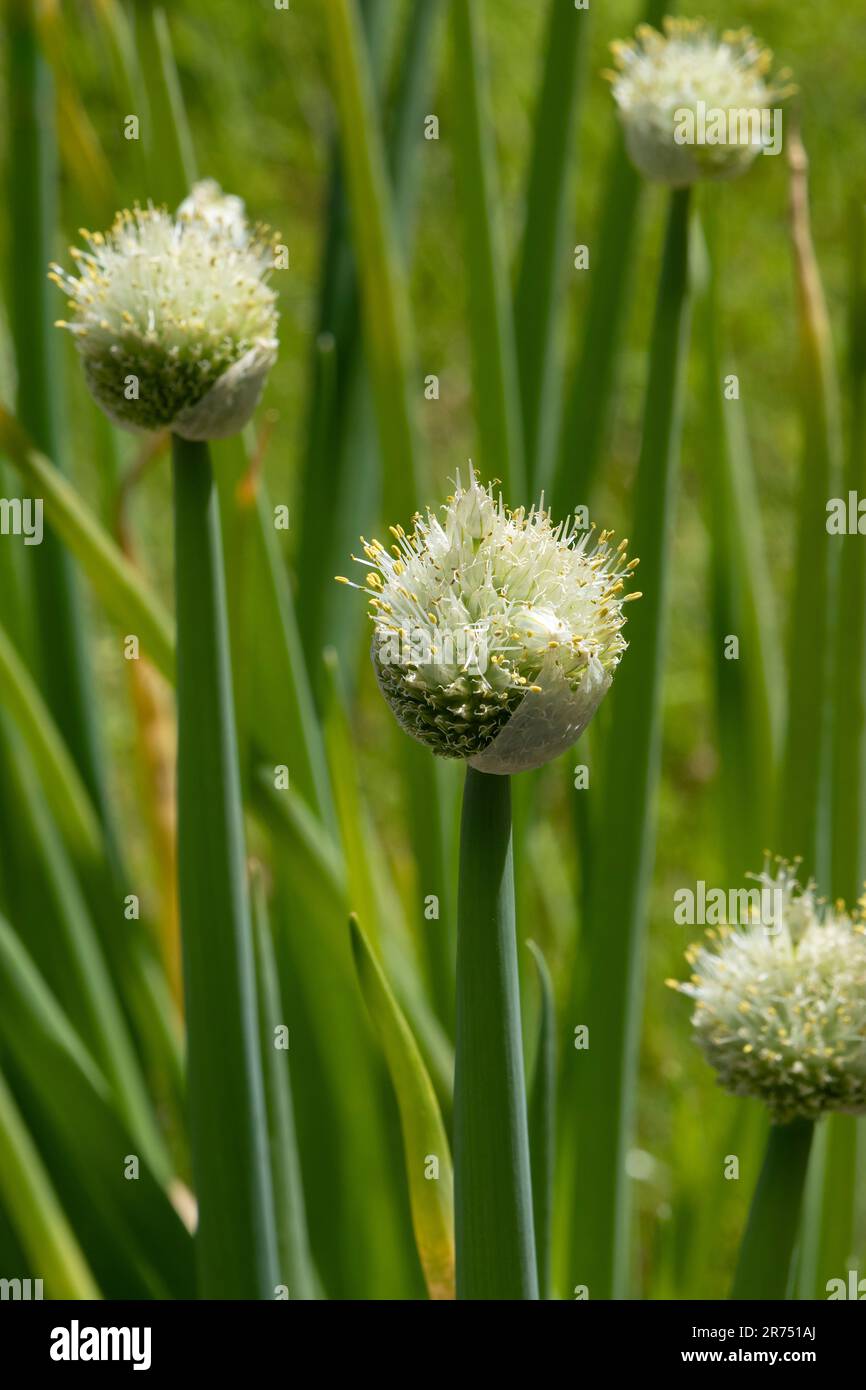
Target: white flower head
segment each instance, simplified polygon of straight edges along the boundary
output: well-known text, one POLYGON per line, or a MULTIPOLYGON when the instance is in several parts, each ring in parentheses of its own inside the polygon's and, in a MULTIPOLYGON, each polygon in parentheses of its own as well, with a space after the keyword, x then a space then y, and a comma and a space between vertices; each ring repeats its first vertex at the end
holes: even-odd
POLYGON ((866 929, 861 916, 848 915, 842 903, 831 907, 816 898, 812 885, 801 890, 790 866, 780 863, 773 877, 766 871, 758 878, 764 887, 780 891, 782 910, 771 930, 757 921, 744 927, 724 927, 708 930, 709 945, 691 946, 686 956, 694 972, 689 983, 668 982, 696 1002, 692 1020, 697 1041, 723 1087, 737 1095, 755 1097, 767 1104, 774 1123, 786 1123, 796 1118, 814 1119, 832 1111, 866 1113, 866 929))
POLYGON ((608 688, 623 651, 623 588, 638 562, 626 558, 627 541, 612 549, 607 531, 593 543, 593 531, 579 531, 573 522, 555 525, 542 506, 511 511, 472 475, 467 489, 458 484, 439 515, 415 516, 412 534, 392 526, 392 547, 362 540, 364 557, 353 557, 369 569, 363 589, 369 594, 374 631, 372 656, 381 690, 402 727, 441 756, 464 759, 480 771, 503 774, 534 768, 556 756, 580 736, 608 688))
POLYGON ((770 141, 772 109, 795 89, 770 79, 772 55, 747 29, 725 32, 720 36, 702 20, 666 19, 661 33, 647 24, 639 26, 633 41, 611 44, 616 71, 608 72, 632 162, 646 178, 680 188, 698 181, 730 179, 743 172, 770 141), (704 138, 686 138, 686 127, 704 130, 704 138))
POLYGON ((276 294, 267 281, 273 264, 272 244, 264 228, 248 226, 241 199, 222 195, 218 185, 209 180, 196 185, 175 215, 150 205, 120 212, 108 233, 81 233, 88 249, 71 248, 77 275, 52 265, 50 278, 66 292, 72 318, 57 325, 73 333, 90 391, 104 412, 116 423, 132 430, 170 429, 190 440, 221 438, 241 430, 254 409, 277 351, 276 294))

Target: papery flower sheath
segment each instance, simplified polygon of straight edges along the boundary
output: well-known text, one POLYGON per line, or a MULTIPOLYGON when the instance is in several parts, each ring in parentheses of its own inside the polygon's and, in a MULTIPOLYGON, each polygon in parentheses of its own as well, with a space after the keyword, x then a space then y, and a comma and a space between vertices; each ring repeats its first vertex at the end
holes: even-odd
POLYGON ((627 148, 632 161, 644 177, 680 188, 701 180, 730 179, 744 171, 767 144, 768 121, 773 109, 794 90, 780 73, 778 82, 770 77, 772 54, 746 29, 718 34, 704 20, 665 19, 662 33, 648 25, 639 25, 634 40, 612 44, 615 71, 607 72, 623 126, 627 148), (683 137, 688 126, 703 130, 707 138, 690 140, 683 137))
POLYGON ((668 982, 696 1002, 692 1020, 697 1041, 723 1087, 736 1094, 758 1098, 767 1105, 774 1123, 817 1118, 830 1111, 866 1112, 866 926, 861 915, 849 915, 842 904, 831 906, 816 898, 813 887, 800 888, 789 866, 781 864, 772 878, 766 871, 759 879, 765 887, 779 892, 782 910, 771 928, 759 923, 708 930, 709 944, 690 947, 686 956, 694 972, 689 983, 668 982))
POLYGON ((511 511, 473 476, 465 490, 459 483, 439 515, 416 516, 412 533, 393 526, 390 550, 378 541, 363 541, 363 557, 354 557, 369 570, 363 589, 369 594, 374 631, 372 656, 380 688, 402 727, 441 756, 463 759, 479 771, 506 774, 536 767, 559 754, 580 736, 607 691, 625 647, 623 604, 639 594, 623 595, 624 583, 639 562, 626 559, 627 541, 613 549, 610 532, 579 531, 573 521, 555 524, 543 505, 511 511))
POLYGON ((248 226, 242 200, 224 195, 212 180, 197 184, 175 215, 150 205, 120 212, 106 234, 81 231, 87 249, 71 248, 77 274, 52 266, 50 278, 67 294, 71 317, 57 322, 74 336, 91 394, 113 422, 133 430, 169 429, 190 441, 221 438, 242 430, 256 404, 277 351, 276 293, 267 281, 274 263, 273 244, 265 228, 248 226))

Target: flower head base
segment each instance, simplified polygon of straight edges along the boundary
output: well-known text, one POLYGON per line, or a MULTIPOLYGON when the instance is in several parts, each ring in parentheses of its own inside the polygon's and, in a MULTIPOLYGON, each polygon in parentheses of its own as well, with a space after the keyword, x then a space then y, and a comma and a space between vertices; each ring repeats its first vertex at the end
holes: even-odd
POLYGON ((413 534, 392 526, 393 545, 389 551, 378 541, 363 542, 366 585, 374 627, 372 655, 380 687, 402 727, 441 756, 464 759, 481 771, 504 774, 540 766, 579 738, 606 692, 625 646, 622 590, 638 561, 626 561, 626 541, 613 550, 606 532, 591 546, 591 532, 580 532, 570 523, 553 524, 543 506, 511 511, 473 476, 466 490, 459 484, 443 509, 442 521, 434 512, 416 516, 413 534))
POLYGON ((729 179, 743 172, 762 150, 778 153, 781 131, 776 132, 774 107, 795 89, 787 85, 776 85, 769 76, 772 56, 747 29, 718 35, 704 21, 667 19, 662 33, 645 24, 638 27, 633 42, 612 44, 616 71, 607 73, 623 124, 627 148, 633 163, 646 178, 681 188, 701 180, 729 179))
POLYGON ((266 281, 273 264, 273 249, 262 228, 249 229, 240 198, 224 197, 215 182, 198 183, 175 215, 151 206, 120 212, 107 234, 82 232, 88 250, 72 249, 77 276, 53 265, 50 278, 67 293, 72 319, 58 323, 73 334, 91 392, 103 411, 117 424, 135 430, 171 429, 189 440, 220 438, 241 430, 251 414, 277 353, 275 293, 266 281))
POLYGON ((724 927, 708 931, 710 945, 691 947, 686 955, 694 971, 689 983, 668 982, 696 1001, 692 1021, 699 1046, 725 1088, 737 1095, 756 1097, 767 1105, 774 1123, 786 1123, 796 1118, 813 1119, 831 1111, 866 1113, 866 929, 861 916, 850 917, 839 903, 833 909, 816 899, 811 886, 801 890, 789 866, 780 863, 774 878, 765 871, 759 878, 764 885, 781 891, 782 913, 771 929, 756 922, 745 927, 724 927))

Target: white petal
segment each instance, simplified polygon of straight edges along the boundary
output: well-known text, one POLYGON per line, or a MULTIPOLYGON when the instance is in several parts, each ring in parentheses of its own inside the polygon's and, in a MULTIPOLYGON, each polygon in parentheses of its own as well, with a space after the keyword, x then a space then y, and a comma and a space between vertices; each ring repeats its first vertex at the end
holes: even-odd
POLYGON ((201 441, 225 438, 241 431, 249 420, 261 394, 268 374, 276 359, 276 341, 257 345, 229 368, 197 404, 182 411, 171 424, 173 432, 188 440, 201 441))
POLYGON ((534 769, 556 757, 574 743, 581 736, 610 686, 611 678, 596 658, 591 659, 579 687, 574 692, 559 671, 555 657, 551 657, 538 679, 541 693, 529 691, 509 722, 483 752, 468 760, 472 767, 481 772, 503 775, 534 769))

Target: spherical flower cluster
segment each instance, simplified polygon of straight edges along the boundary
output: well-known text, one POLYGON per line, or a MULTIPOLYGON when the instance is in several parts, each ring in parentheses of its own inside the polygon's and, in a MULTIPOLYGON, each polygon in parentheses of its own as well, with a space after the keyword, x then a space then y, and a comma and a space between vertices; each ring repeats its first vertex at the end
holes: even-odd
POLYGON ((354 557, 369 570, 364 588, 370 598, 374 635, 372 655, 381 690, 402 727, 441 756, 464 759, 480 771, 504 774, 540 766, 579 738, 607 690, 626 644, 622 635, 624 602, 623 587, 638 562, 626 560, 626 541, 613 550, 608 532, 592 544, 592 531, 579 531, 574 522, 555 525, 542 506, 511 511, 473 476, 467 489, 458 484, 439 517, 431 511, 415 517, 413 534, 392 526, 393 546, 363 541, 363 557, 354 557))
POLYGON ((769 77, 772 56, 747 29, 718 35, 704 21, 665 19, 662 34, 648 25, 640 25, 633 41, 612 44, 616 72, 607 72, 623 125, 627 148, 633 163, 645 177, 681 188, 700 180, 728 179, 744 171, 770 141, 771 108, 791 93, 793 87, 775 84, 769 77))
POLYGON ((273 247, 263 228, 249 228, 241 199, 223 196, 215 182, 198 183, 175 215, 154 206, 121 211, 107 234, 81 232, 88 249, 71 248, 77 275, 53 265, 51 277, 67 295, 72 318, 57 324, 73 334, 90 390, 100 407, 115 423, 133 430, 169 429, 190 440, 221 438, 242 429, 255 406, 277 351, 276 295, 267 280, 274 263, 273 247))
POLYGON ((786 1123, 797 1118, 815 1119, 828 1112, 866 1113, 866 927, 861 916, 849 916, 841 903, 832 908, 816 899, 812 886, 801 890, 788 866, 781 864, 773 878, 765 871, 759 881, 779 894, 781 910, 768 927, 757 922, 708 930, 709 945, 691 947, 686 956, 694 972, 689 983, 668 982, 696 1001, 692 1020, 697 1042, 725 1088, 738 1095, 756 1097, 767 1105, 774 1123, 786 1123))

